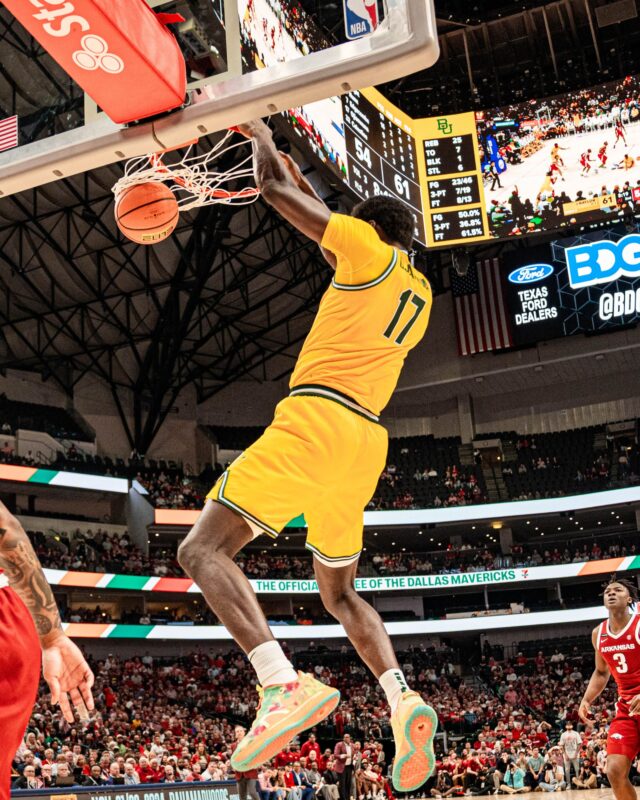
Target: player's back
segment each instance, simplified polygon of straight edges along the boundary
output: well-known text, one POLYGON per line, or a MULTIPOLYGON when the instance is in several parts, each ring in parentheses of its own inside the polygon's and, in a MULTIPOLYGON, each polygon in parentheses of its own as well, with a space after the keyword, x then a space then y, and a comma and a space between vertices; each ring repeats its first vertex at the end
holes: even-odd
POLYGON ((609 621, 605 620, 598 628, 596 645, 598 650, 607 664, 617 685, 620 697, 623 701, 627 701, 640 692, 640 615, 634 614, 630 619, 628 624, 618 634, 613 634, 609 628, 609 621))
POLYGON ((358 219, 339 214, 332 214, 321 245, 337 256, 337 267, 333 281, 323 298, 314 324, 306 340, 291 379, 292 389, 316 387, 318 391, 329 388, 341 393, 377 416, 387 404, 397 384, 406 356, 422 339, 427 329, 432 303, 431 288, 423 275, 413 269, 407 254, 383 242, 370 224, 358 219))

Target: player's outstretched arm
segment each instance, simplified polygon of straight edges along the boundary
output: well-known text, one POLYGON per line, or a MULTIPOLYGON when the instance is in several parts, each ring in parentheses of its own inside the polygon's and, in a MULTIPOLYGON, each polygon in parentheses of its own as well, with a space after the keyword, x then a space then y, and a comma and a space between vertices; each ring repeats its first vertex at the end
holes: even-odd
MULTIPOLYGON (((280 152, 280 156, 284 162, 288 170, 290 175, 300 190, 309 196, 314 198, 320 202, 331 213, 328 207, 304 175, 297 164, 290 155, 280 152)), ((319 245, 323 256, 330 266, 335 270, 337 265, 337 259, 334 253, 319 245)))
POLYGON ((331 213, 324 203, 316 196, 311 196, 300 188, 293 179, 288 168, 274 144, 271 131, 262 120, 255 120, 237 127, 240 133, 253 141, 254 169, 257 186, 266 202, 276 209, 291 224, 314 241, 321 244, 331 213))
POLYGON ((81 652, 63 631, 57 605, 38 558, 26 533, 16 518, 0 502, 0 568, 4 570, 11 587, 19 595, 32 616, 43 650, 43 674, 51 690, 52 702, 59 705, 69 723, 74 720, 70 702, 83 713, 85 707, 91 711, 94 706, 91 690, 94 677, 81 652))
POLYGON ((585 692, 579 707, 579 716, 584 723, 589 726, 593 726, 593 720, 590 719, 591 705, 601 694, 604 690, 610 678, 610 671, 606 663, 597 649, 597 643, 598 627, 592 633, 592 642, 595 652, 595 668, 585 692))

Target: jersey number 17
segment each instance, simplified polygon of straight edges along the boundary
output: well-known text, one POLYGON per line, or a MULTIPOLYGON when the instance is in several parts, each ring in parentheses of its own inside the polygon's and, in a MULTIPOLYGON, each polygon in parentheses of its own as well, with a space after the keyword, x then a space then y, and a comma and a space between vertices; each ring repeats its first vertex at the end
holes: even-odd
POLYGON ((406 324, 400 331, 394 340, 396 345, 401 345, 410 331, 417 321, 426 306, 426 301, 422 298, 414 293, 411 289, 406 289, 400 296, 398 306, 392 319, 384 333, 384 337, 391 340, 399 324, 401 318, 406 307, 410 303, 415 306, 415 311, 413 315, 406 324))

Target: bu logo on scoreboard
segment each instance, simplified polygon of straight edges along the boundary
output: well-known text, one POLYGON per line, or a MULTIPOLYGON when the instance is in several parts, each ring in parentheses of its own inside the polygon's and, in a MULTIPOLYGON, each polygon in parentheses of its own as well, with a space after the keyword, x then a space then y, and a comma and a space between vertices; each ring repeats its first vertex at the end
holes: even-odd
POLYGON ((351 40, 357 39, 372 33, 377 29, 379 23, 378 4, 377 0, 343 0, 345 16, 346 37, 351 40))

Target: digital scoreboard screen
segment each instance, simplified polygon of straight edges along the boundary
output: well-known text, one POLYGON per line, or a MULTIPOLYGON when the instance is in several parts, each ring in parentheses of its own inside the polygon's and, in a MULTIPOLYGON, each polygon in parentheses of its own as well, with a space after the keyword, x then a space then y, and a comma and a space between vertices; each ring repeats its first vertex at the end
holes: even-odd
MULTIPOLYGON (((558 96, 485 111, 412 120, 372 88, 290 109, 284 116, 303 148, 310 149, 357 197, 385 194, 402 199, 414 211, 417 241, 432 247, 451 247, 596 223, 613 222, 640 212, 640 77, 630 76, 621 81, 558 96)), ((243 58, 249 70, 302 56, 331 46, 297 0, 277 5, 277 14, 270 0, 238 0, 243 58)))
POLYGON ((385 194, 397 197, 409 205, 416 220, 416 239, 426 245, 426 239, 421 187, 419 181, 418 164, 416 143, 411 133, 411 127, 393 116, 382 103, 374 105, 358 92, 353 92, 342 98, 346 152, 347 180, 360 197, 385 194))
POLYGON ((401 199, 412 209, 416 223, 416 241, 428 246, 452 246, 487 240, 490 235, 482 188, 480 154, 473 113, 445 117, 413 120, 391 104, 375 89, 364 90, 290 110, 286 116, 294 130, 323 162, 360 198, 385 194, 401 199))

